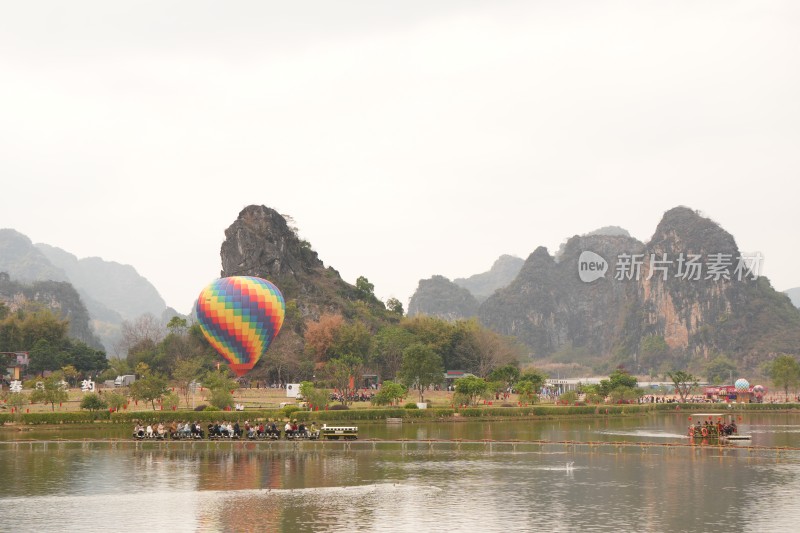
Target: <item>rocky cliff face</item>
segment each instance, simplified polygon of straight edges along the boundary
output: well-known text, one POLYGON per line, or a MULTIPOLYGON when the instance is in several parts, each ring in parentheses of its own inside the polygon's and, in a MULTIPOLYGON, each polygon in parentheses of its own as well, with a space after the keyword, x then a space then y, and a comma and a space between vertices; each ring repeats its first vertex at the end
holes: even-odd
POLYGON ((469 318, 477 316, 479 304, 477 300, 470 291, 441 276, 434 276, 430 279, 420 281, 417 289, 409 302, 408 315, 413 316, 421 314, 433 316, 451 321, 459 319, 469 318))
POLYGON ((375 297, 364 299, 356 288, 342 280, 338 272, 332 268, 326 268, 307 242, 301 241, 287 223, 284 217, 272 209, 264 206, 251 205, 242 210, 237 219, 225 232, 226 239, 221 246, 222 277, 238 275, 255 276, 270 280, 279 287, 287 303, 294 302, 304 317, 318 318, 324 312, 339 312, 346 316, 353 312, 350 308, 352 302, 359 301, 382 311, 386 308, 375 297))
POLYGON ((604 257, 615 256, 623 251, 642 252, 643 244, 629 236, 574 236, 565 244, 561 262, 556 262, 544 247, 537 248, 529 257, 516 279, 507 287, 498 291, 480 307, 479 316, 482 323, 503 334, 516 336, 537 355, 548 355, 565 347, 596 353, 609 353, 627 332, 626 315, 634 311, 630 304, 634 299, 635 289, 633 285, 614 283, 605 276, 592 283, 583 283, 577 275, 577 269, 569 269, 566 265, 576 265, 583 250, 592 250, 604 257))
MULTIPOLYGON (((518 337, 538 357, 558 354, 576 361, 583 359, 601 359, 641 371, 682 368, 722 353, 751 368, 779 353, 800 353, 800 313, 785 295, 774 290, 767 279, 747 271, 753 258, 740 252, 733 237, 714 222, 683 206, 667 211, 650 240, 645 244, 623 233, 576 236, 568 240, 555 260, 543 247, 530 254, 515 280, 488 298, 478 309, 479 321, 501 333, 518 337), (587 268, 600 268, 605 261, 605 274, 587 268), (751 262, 740 266, 740 256, 751 262), (582 262, 588 270, 580 271, 582 262)), ((448 309, 439 309, 439 315, 446 314, 448 309)))
POLYGON ((97 349, 104 349, 100 340, 94 333, 89 322, 89 315, 77 292, 69 282, 47 281, 37 281, 29 283, 22 283, 12 280, 7 273, 0 273, 0 299, 12 312, 36 303, 51 310, 56 316, 69 320, 69 336, 97 349))

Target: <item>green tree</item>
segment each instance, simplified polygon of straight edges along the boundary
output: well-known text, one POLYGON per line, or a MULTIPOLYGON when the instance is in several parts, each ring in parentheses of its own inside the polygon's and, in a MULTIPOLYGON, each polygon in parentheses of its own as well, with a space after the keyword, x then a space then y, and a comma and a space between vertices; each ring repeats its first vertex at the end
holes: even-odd
POLYGON ((178 408, 180 403, 180 397, 174 392, 170 391, 165 394, 162 399, 162 405, 169 410, 173 410, 178 408))
POLYGON ((383 376, 388 379, 396 379, 402 364, 404 350, 416 341, 416 337, 413 333, 402 327, 393 325, 382 328, 377 333, 374 338, 374 348, 371 363, 375 366, 381 369, 383 376))
POLYGON ((401 384, 391 381, 384 381, 378 391, 374 396, 371 401, 374 405, 382 406, 387 405, 392 406, 398 404, 408 393, 408 388, 401 384))
POLYGON ((671 372, 668 372, 667 375, 673 383, 676 390, 680 396, 681 402, 685 402, 688 395, 692 389, 698 386, 698 379, 691 374, 685 371, 675 371, 671 372))
POLYGON ((108 404, 108 407, 112 408, 115 411, 117 411, 124 406, 127 402, 127 398, 121 394, 116 392, 112 392, 105 395, 105 399, 108 404))
POLYGON ((323 408, 327 406, 329 398, 328 392, 324 390, 316 388, 313 382, 309 381, 303 381, 300 385, 300 393, 311 409, 312 408, 323 408))
POLYGON ((225 389, 213 389, 209 397, 209 403, 216 408, 224 410, 233 406, 233 396, 229 390, 225 389))
POLYGON ((598 386, 598 393, 605 397, 610 396, 613 391, 618 388, 636 389, 638 387, 638 383, 637 379, 626 371, 621 369, 616 369, 609 377, 607 380, 601 380, 598 386))
POLYGON ((458 365, 459 359, 455 352, 455 348, 459 336, 456 326, 440 319, 424 315, 419 315, 402 320, 401 326, 415 336, 415 343, 420 343, 429 347, 441 357, 443 366, 449 369, 463 369, 458 365))
POLYGON ((728 382, 733 383, 733 376, 738 374, 737 368, 734 362, 724 355, 718 355, 707 364, 705 368, 705 374, 708 382, 717 385, 728 382))
POLYGON ((400 382, 410 388, 416 387, 419 393, 419 401, 424 402, 424 391, 431 386, 441 383, 444 377, 444 369, 441 357, 429 346, 420 343, 416 343, 411 345, 404 350, 403 361, 399 374, 400 382))
POLYGON ((101 372, 98 379, 105 380, 114 380, 117 376, 133 374, 133 372, 127 360, 119 357, 113 357, 108 360, 108 368, 101 372))
POLYGON ((578 396, 577 392, 570 390, 571 391, 566 391, 559 396, 559 400, 564 403, 568 405, 574 404, 578 400, 578 396))
POLYGON ((88 393, 81 398, 80 408, 92 412, 108 409, 109 405, 102 397, 95 393, 88 393))
POLYGON ((363 361, 367 360, 371 350, 372 342, 372 336, 366 326, 361 322, 353 322, 355 323, 344 324, 334 333, 334 340, 329 351, 334 358, 348 355, 352 355, 359 358, 363 361))
POLYGON ((534 368, 530 368, 520 374, 515 387, 517 389, 524 383, 530 383, 534 393, 538 395, 545 383, 547 378, 546 374, 539 370, 534 368))
POLYGON ((225 390, 231 393, 239 387, 238 383, 226 373, 219 371, 208 371, 203 379, 203 386, 212 391, 219 390, 225 390))
MULTIPOLYGON (((143 365, 152 371, 168 374, 170 369, 170 362, 169 357, 165 351, 164 346, 150 339, 143 339, 129 349, 127 359, 129 365, 136 369, 143 365)), ((137 369, 136 374, 141 374, 137 369)))
POLYGON ((388 299, 385 304, 387 309, 392 313, 394 313, 400 316, 404 316, 404 310, 402 302, 396 298, 393 297, 388 299))
POLYGON ((585 399, 587 403, 596 404, 601 403, 605 401, 605 396, 600 393, 598 385, 579 385, 579 391, 585 395, 585 399))
POLYGON ((30 351, 39 339, 45 341, 52 347, 59 347, 66 341, 69 322, 56 316, 53 312, 36 304, 32 304, 25 308, 19 309, 14 313, 10 313, 0 321, 0 351, 30 351))
POLYGON ((82 342, 70 339, 63 345, 62 363, 73 366, 80 374, 95 376, 109 367, 109 362, 104 351, 95 349, 82 342))
POLYGON ((536 387, 533 382, 525 380, 527 381, 519 381, 515 386, 515 390, 519 397, 523 400, 530 403, 538 403, 539 399, 539 393, 540 387, 536 387))
POLYGON ((350 403, 350 398, 357 386, 356 383, 361 377, 363 366, 363 361, 359 356, 347 354, 329 360, 325 367, 326 372, 334 387, 339 393, 341 397, 340 401, 343 405, 350 403))
POLYGON ((643 395, 642 389, 629 387, 624 385, 620 385, 612 389, 610 395, 612 402, 617 403, 623 402, 627 403, 635 401, 643 395))
POLYGON ((57 372, 44 379, 42 388, 37 388, 33 390, 30 396, 31 402, 36 403, 40 402, 51 405, 51 411, 54 411, 55 402, 60 404, 68 399, 68 393, 65 389, 62 382, 62 378, 57 372))
POLYGON ((786 397, 788 398, 789 390, 791 388, 796 390, 800 381, 800 365, 795 357, 788 355, 782 355, 775 358, 769 366, 769 375, 773 383, 776 388, 782 388, 786 397))
POLYGON ((151 374, 151 367, 145 362, 139 361, 135 366, 135 373, 137 377, 142 378, 147 376, 151 374))
POLYGON ((175 381, 178 388, 179 392, 183 397, 187 408, 189 407, 192 391, 192 383, 197 381, 203 371, 202 361, 198 359, 185 359, 177 362, 173 370, 172 376, 175 381))
POLYGON ((171 374, 176 366, 180 361, 201 359, 197 344, 194 342, 194 338, 188 334, 188 327, 186 319, 176 316, 171 318, 167 325, 168 335, 156 345, 157 358, 153 363, 154 367, 171 374))
POLYGON ((79 375, 79 371, 71 364, 65 366, 61 368, 61 372, 64 378, 71 386, 75 386, 77 379, 79 375))
POLYGON ((513 364, 507 364, 502 366, 501 366, 494 369, 490 372, 487 379, 491 381, 498 381, 503 383, 507 387, 513 387, 515 383, 519 380, 521 374, 519 368, 513 364))
POLYGON ((187 320, 178 316, 173 316, 167 324, 167 329, 174 335, 181 335, 185 333, 187 329, 187 320))
POLYGON ((130 395, 134 400, 146 402, 150 402, 153 410, 156 410, 155 403, 163 397, 168 391, 168 383, 165 377, 158 374, 149 374, 149 373, 138 379, 130 385, 130 395))
POLYGON ((356 281, 356 288, 360 299, 367 301, 371 300, 375 298, 374 293, 374 286, 365 276, 359 276, 356 281))
POLYGON ((61 360, 58 351, 48 340, 41 338, 34 343, 32 348, 29 353, 29 362, 28 371, 34 374, 43 375, 45 371, 52 371, 61 368, 61 360))
POLYGON ((486 380, 475 376, 467 376, 455 380, 455 394, 457 398, 462 398, 467 405, 475 405, 478 399, 487 395, 490 385, 486 380))
POLYGON ((222 372, 214 371, 209 371, 203 379, 203 385, 211 391, 208 399, 210 404, 219 409, 225 409, 233 406, 233 393, 238 387, 238 383, 227 374, 222 372))
POLYGON ((635 376, 633 376, 626 371, 622 369, 617 369, 613 372, 612 372, 609 378, 611 385, 612 389, 617 387, 622 386, 630 388, 635 388, 638 386, 638 382, 635 376))
POLYGON ((28 395, 24 393, 20 392, 9 392, 5 397, 6 403, 9 407, 13 407, 17 413, 20 413, 23 407, 28 404, 29 400, 28 395))

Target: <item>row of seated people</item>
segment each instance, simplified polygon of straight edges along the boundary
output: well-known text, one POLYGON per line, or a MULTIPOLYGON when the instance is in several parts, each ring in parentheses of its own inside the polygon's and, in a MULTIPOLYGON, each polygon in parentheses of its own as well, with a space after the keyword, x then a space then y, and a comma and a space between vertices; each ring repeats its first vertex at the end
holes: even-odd
POLYGON ((249 439, 271 439, 276 440, 280 438, 281 432, 274 421, 270 421, 266 423, 263 422, 251 425, 248 420, 245 423, 245 431, 249 439))
MULTIPOLYGON (((281 431, 273 420, 267 423, 262 423, 250 426, 249 422, 245 422, 245 428, 248 438, 253 439, 262 439, 266 438, 275 439, 279 439, 281 435, 281 431)), ((319 434, 316 423, 312 422, 311 426, 307 427, 302 423, 298 425, 297 420, 287 421, 284 427, 284 436, 288 439, 317 438, 319 434)))
POLYGON ((164 439, 168 437, 175 439, 186 438, 196 438, 201 439, 204 437, 204 433, 200 426, 199 422, 180 422, 173 421, 169 426, 165 426, 161 421, 157 424, 148 424, 144 425, 138 422, 135 425, 133 432, 134 438, 141 439, 164 439))
POLYGON ((238 421, 233 423, 224 421, 222 422, 216 422, 208 424, 208 435, 210 439, 219 438, 240 438, 243 433, 239 425, 238 421))
POLYGON ((728 436, 736 434, 738 429, 734 420, 729 424, 725 424, 721 422, 706 421, 702 423, 698 421, 695 426, 689 426, 689 434, 694 437, 701 436, 728 436))
MULTIPOLYGON (((212 439, 225 438, 240 438, 245 435, 250 439, 280 439, 281 431, 274 421, 252 425, 246 420, 243 431, 238 422, 233 423, 224 421, 209 423, 207 427, 208 437, 212 439)), ((137 422, 132 433, 135 439, 164 439, 168 438, 177 439, 192 438, 201 439, 206 435, 198 422, 177 422, 173 421, 168 427, 161 423, 144 425, 137 422)), ((298 424, 296 420, 286 422, 284 429, 284 434, 287 439, 318 438, 320 433, 314 421, 308 428, 302 423, 298 424)))

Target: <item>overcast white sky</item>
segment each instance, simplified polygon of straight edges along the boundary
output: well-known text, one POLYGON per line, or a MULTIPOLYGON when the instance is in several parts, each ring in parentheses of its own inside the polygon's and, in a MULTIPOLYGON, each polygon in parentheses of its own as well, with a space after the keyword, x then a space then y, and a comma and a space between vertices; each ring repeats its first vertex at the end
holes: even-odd
POLYGON ((406 305, 419 280, 439 273, 452 279, 483 272, 504 252, 525 258, 540 244, 554 252, 566 237, 617 224, 644 241, 651 236, 664 211, 679 204, 701 210, 734 235, 741 250, 765 255, 764 272, 780 291, 800 284, 798 229, 800 135, 800 1, 448 1, 188 2, 27 1, 0 4, 0 224, 75 254, 131 264, 156 286, 169 305, 186 314, 203 286, 219 275, 223 233, 247 204, 263 204, 291 216, 322 259, 351 283, 361 274, 370 279, 379 298, 397 297, 406 305))

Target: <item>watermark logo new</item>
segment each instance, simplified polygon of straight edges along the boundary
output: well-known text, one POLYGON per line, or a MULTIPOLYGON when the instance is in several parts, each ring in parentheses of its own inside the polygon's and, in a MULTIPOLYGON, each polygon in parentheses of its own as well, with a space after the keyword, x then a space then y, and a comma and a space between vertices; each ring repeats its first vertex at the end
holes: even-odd
MULTIPOLYGON (((648 281, 654 278, 664 281, 671 279, 679 279, 685 281, 707 281, 719 282, 753 280, 758 279, 764 258, 760 252, 750 253, 741 253, 737 256, 731 253, 710 253, 706 254, 686 253, 661 252, 659 253, 619 253, 616 258, 613 280, 618 281, 632 280, 637 281, 643 280, 648 281)), ((578 271, 581 281, 588 283, 604 277, 609 267, 608 263, 602 256, 590 251, 583 251, 580 255, 578 263, 578 271)))
POLYGON ((578 273, 581 281, 588 283, 604 277, 608 269, 608 263, 602 256, 590 251, 583 251, 579 257, 578 266, 578 273))

